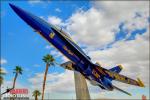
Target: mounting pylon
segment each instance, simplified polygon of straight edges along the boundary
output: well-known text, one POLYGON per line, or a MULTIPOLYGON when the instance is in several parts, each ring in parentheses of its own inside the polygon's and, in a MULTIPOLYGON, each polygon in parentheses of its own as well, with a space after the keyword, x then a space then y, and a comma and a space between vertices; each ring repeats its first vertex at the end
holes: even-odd
POLYGON ((74 72, 75 85, 76 97, 77 100, 90 100, 90 96, 86 81, 84 77, 84 76, 77 72, 74 72))

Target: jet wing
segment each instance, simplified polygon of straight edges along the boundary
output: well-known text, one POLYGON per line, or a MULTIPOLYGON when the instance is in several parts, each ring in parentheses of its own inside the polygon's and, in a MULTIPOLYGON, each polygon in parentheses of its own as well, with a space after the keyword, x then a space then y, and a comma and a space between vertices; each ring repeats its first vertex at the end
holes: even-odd
POLYGON ((119 81, 125 83, 138 86, 143 87, 145 87, 143 82, 138 78, 137 79, 137 80, 132 79, 120 74, 113 72, 109 70, 105 70, 105 74, 107 74, 105 76, 112 79, 113 80, 119 81))
POLYGON ((60 66, 66 69, 70 70, 74 70, 74 67, 76 67, 72 65, 74 65, 71 61, 67 61, 67 62, 61 64, 60 66))

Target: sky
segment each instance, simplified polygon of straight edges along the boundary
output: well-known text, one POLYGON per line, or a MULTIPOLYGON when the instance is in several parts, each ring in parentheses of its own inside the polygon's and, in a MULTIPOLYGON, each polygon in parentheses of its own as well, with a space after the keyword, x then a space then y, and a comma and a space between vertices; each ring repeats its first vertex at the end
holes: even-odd
MULTIPOLYGON (((18 77, 16 88, 29 88, 30 97, 33 90, 37 89, 41 90, 43 78, 43 74, 45 70, 45 64, 42 60, 43 56, 47 54, 53 55, 58 63, 62 63, 68 60, 54 48, 44 39, 36 33, 21 19, 15 14, 8 4, 11 3, 32 13, 42 18, 48 22, 63 28, 67 32, 70 34, 74 41, 76 41, 88 56, 90 56, 93 62, 100 62, 102 66, 108 69, 113 67, 119 64, 123 64, 124 68, 120 74, 126 75, 135 79, 138 77, 140 77, 147 87, 143 88, 137 87, 113 81, 115 85, 131 93, 134 96, 129 96, 125 94, 115 91, 111 92, 102 90, 98 87, 93 86, 87 81, 89 89, 91 98, 95 99, 97 98, 130 99, 139 99, 142 95, 146 95, 149 99, 149 26, 150 22, 149 9, 149 1, 92 1, 30 1, 32 0, 24 1, 11 1, 1 1, 1 56, 0 63, 1 61, 1 66, 6 73, 4 77, 4 83, 1 90, 4 90, 12 85, 12 81, 14 76, 13 71, 16 65, 22 66, 23 70, 23 74, 18 77)), ((48 73, 46 87, 46 94, 45 98, 58 99, 75 99, 74 72, 66 70, 56 65, 55 67, 50 67, 48 73)))

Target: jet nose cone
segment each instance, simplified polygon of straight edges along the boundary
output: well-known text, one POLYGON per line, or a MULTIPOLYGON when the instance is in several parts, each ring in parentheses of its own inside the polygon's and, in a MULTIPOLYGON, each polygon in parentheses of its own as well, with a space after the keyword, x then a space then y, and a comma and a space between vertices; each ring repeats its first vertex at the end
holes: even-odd
POLYGON ((17 13, 20 13, 22 10, 18 7, 17 7, 14 5, 10 3, 9 2, 10 7, 17 13))
POLYGON ((47 31, 45 30, 46 28, 49 32, 48 28, 49 30, 49 28, 48 24, 44 24, 47 22, 45 22, 40 18, 36 16, 29 12, 25 11, 25 10, 18 7, 12 4, 9 4, 10 6, 17 15, 22 19, 35 30, 39 32, 43 31, 47 31))
POLYGON ((9 3, 9 5, 11 8, 15 7, 13 4, 9 3))
POLYGON ((14 10, 18 9, 16 6, 10 3, 9 2, 10 7, 14 10))
POLYGON ((32 17, 34 17, 28 12, 12 4, 9 3, 10 7, 12 8, 14 12, 24 20, 25 22, 27 22, 28 24, 31 24, 30 20, 31 21, 32 17), (29 23, 30 22, 30 23, 29 23))
POLYGON ((33 15, 26 11, 14 5, 9 3, 10 6, 16 14, 20 17, 28 24, 32 27, 35 28, 35 26, 33 26, 33 22, 34 24, 36 20, 35 19, 33 15))

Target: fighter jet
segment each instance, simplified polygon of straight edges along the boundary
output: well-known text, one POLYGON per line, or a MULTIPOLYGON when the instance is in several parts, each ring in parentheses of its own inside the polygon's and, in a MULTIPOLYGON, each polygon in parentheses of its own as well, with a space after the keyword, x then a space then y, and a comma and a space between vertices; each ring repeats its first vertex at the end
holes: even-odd
MULTIPOLYGON (((38 33, 45 39, 50 43, 60 52, 70 60, 60 65, 66 69, 79 72, 80 73, 88 80, 94 85, 95 85, 103 89, 111 91, 115 89, 116 89, 126 94, 131 95, 131 94, 117 87, 112 84, 112 81, 119 81, 124 83, 133 85, 141 87, 145 87, 142 81, 138 78, 137 79, 137 80, 132 79, 123 75, 119 74, 123 68, 121 65, 116 66, 110 69, 103 68, 100 64, 96 63, 96 64, 91 61, 90 57, 85 54, 82 50, 74 41, 68 34, 61 29, 55 26, 36 16, 16 6, 12 4, 9 4, 10 6, 18 16, 22 19, 38 33)), ((18 26, 18 27, 22 28, 19 26, 18 26)))

